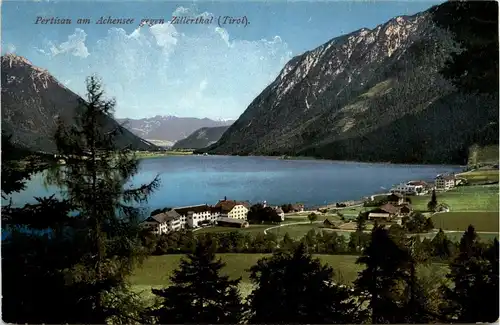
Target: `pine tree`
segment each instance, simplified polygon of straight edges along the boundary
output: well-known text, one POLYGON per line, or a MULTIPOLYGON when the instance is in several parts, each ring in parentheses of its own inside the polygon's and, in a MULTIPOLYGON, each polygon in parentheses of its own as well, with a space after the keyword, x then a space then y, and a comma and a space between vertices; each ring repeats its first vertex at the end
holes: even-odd
POLYGON ((411 237, 406 240, 404 246, 408 253, 409 259, 407 265, 406 285, 405 296, 403 300, 403 316, 404 323, 431 323, 440 320, 440 316, 436 311, 432 300, 430 300, 429 288, 421 281, 417 274, 417 269, 419 265, 427 265, 429 260, 429 255, 422 245, 418 237, 411 237))
POLYGON ((494 1, 448 1, 436 7, 432 12, 432 19, 438 26, 451 31, 454 40, 461 48, 453 54, 441 72, 446 78, 451 80, 457 88, 465 92, 474 92, 498 94, 498 3, 494 1))
POLYGON ((183 323, 194 324, 237 323, 241 321, 243 313, 243 307, 238 289, 239 279, 231 280, 226 276, 220 274, 222 269, 225 265, 220 259, 216 260, 214 243, 210 239, 199 240, 193 253, 188 254, 186 259, 181 260, 179 268, 175 270, 170 279, 172 284, 168 287, 163 289, 153 289, 152 292, 162 300, 158 309, 151 312, 161 324, 178 324, 183 323))
POLYGON ((370 243, 357 260, 357 264, 365 264, 365 269, 359 273, 359 275, 355 282, 355 287, 357 292, 368 300, 368 307, 371 312, 371 323, 382 323, 403 322, 405 313, 399 305, 402 296, 401 289, 407 275, 406 271, 409 260, 408 252, 391 239, 388 231, 382 226, 375 226, 372 231, 370 243))
POLYGON ((432 253, 431 251, 432 256, 437 257, 443 260, 446 260, 452 256, 452 245, 451 241, 446 237, 446 235, 441 228, 431 241, 432 253))
POLYGON ((446 291, 450 308, 448 312, 450 318, 459 322, 471 323, 480 322, 494 322, 499 318, 498 299, 498 251, 493 254, 493 250, 499 247, 493 248, 489 253, 479 241, 474 228, 471 224, 462 237, 459 247, 459 254, 450 265, 450 273, 447 277, 452 280, 454 285, 453 288, 446 291))
POLYGON ((249 298, 249 304, 251 316, 250 323, 351 323, 356 322, 356 307, 351 300, 348 289, 332 284, 333 268, 323 265, 318 259, 314 259, 307 252, 304 244, 300 244, 293 252, 279 252, 268 258, 263 258, 250 268, 250 278, 256 286, 249 298))
POLYGON ((112 116, 115 104, 114 100, 106 100, 100 80, 94 76, 87 78, 87 101, 81 100, 74 122, 69 126, 60 118, 55 138, 59 155, 65 159, 66 163, 63 168, 53 168, 47 178, 47 182, 60 187, 63 195, 79 214, 77 218, 83 226, 78 229, 80 241, 76 244, 80 255, 77 263, 64 271, 67 285, 75 290, 75 296, 67 299, 78 299, 75 303, 79 309, 79 313, 73 316, 72 322, 105 323, 108 318, 122 313, 117 304, 111 305, 105 302, 113 301, 112 297, 126 288, 126 279, 135 265, 143 255, 139 237, 140 211, 132 205, 147 201, 148 196, 159 186, 158 178, 137 188, 124 189, 128 181, 138 170, 139 162, 133 155, 128 147, 118 146, 117 138, 123 129, 118 126, 108 125, 109 117, 112 116))
POLYGON ((290 251, 295 249, 296 245, 296 243, 293 238, 292 239, 288 232, 286 232, 280 244, 280 247, 284 250, 290 251))
POLYGON ((428 210, 434 212, 438 204, 437 199, 436 193, 435 189, 433 189, 431 199, 428 203, 427 206, 428 210))

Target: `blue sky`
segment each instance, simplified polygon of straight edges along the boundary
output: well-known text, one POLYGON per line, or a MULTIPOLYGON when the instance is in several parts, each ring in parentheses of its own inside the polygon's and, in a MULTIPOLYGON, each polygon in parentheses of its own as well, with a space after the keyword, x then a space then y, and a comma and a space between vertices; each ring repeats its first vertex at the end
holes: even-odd
POLYGON ((273 81, 288 60, 331 39, 364 27, 372 28, 396 16, 415 14, 443 1, 355 1, 290 2, 278 1, 218 1, 54 1, 50 0, 26 1, 12 0, 2 2, 2 54, 11 52, 25 57, 35 65, 46 69, 71 90, 83 95, 85 76, 97 73, 103 80, 107 94, 117 99, 116 117, 138 118, 167 115, 221 119, 237 118, 266 86, 273 81), (168 23, 175 16, 199 17, 214 17, 214 23, 206 25, 176 25, 168 23), (126 25, 100 25, 94 23, 102 16, 116 18, 135 18, 134 24, 126 25), (247 17, 248 25, 216 25, 218 16, 247 17), (34 24, 38 16, 45 18, 55 17, 73 19, 70 25, 34 24), (165 19, 165 24, 139 27, 140 19, 165 19), (89 18, 92 24, 76 24, 77 18, 89 18))

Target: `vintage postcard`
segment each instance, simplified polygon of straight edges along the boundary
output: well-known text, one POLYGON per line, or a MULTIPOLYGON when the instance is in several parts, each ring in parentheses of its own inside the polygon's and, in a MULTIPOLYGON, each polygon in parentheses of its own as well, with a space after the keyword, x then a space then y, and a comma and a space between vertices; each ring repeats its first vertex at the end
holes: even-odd
POLYGON ((9 0, 1 2, 1 50, 2 318, 5 323, 54 324, 253 324, 488 323, 498 321, 499 151, 498 3, 494 1, 270 1, 131 1, 9 0))

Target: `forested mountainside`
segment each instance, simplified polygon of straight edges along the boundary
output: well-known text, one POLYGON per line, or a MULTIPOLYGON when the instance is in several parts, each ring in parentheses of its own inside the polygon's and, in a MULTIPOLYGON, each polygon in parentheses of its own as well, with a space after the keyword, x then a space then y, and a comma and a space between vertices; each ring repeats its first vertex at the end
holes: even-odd
POLYGON ((145 139, 160 141, 167 141, 173 143, 187 137, 200 128, 209 127, 230 126, 235 120, 214 120, 207 118, 181 117, 171 116, 161 116, 159 115, 151 118, 135 119, 116 119, 121 123, 129 130, 135 134, 145 139))
POLYGON ((250 155, 297 155, 321 157, 329 159, 413 163, 466 163, 468 147, 473 143, 484 144, 498 143, 498 93, 491 95, 466 95, 461 93, 438 73, 451 53, 457 47, 450 34, 434 25, 429 11, 412 16, 397 17, 371 30, 364 28, 332 40, 289 61, 275 80, 252 103, 216 144, 199 151, 217 154, 250 155))
POLYGON ((194 132, 186 138, 178 141, 174 144, 173 149, 195 149, 204 148, 218 141, 224 133, 230 126, 222 126, 220 127, 207 127, 199 129, 194 132))
MULTIPOLYGON (((7 54, 1 57, 1 78, 2 89, 1 93, 2 121, 2 130, 12 137, 12 142, 16 145, 34 151, 41 151, 50 153, 55 152, 56 146, 53 139, 56 128, 56 120, 59 115, 68 123, 73 123, 75 117, 78 110, 80 97, 60 83, 47 71, 33 65, 26 58, 12 54, 7 54)), ((112 118, 104 115, 102 125, 104 129, 109 130, 119 127, 123 130, 117 139, 119 146, 129 146, 135 150, 155 150, 156 146, 142 139, 123 128, 112 118)))

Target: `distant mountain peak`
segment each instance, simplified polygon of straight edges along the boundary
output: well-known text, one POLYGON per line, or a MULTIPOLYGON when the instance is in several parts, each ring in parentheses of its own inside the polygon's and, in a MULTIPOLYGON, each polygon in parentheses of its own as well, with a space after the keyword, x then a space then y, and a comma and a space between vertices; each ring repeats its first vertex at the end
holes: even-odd
MULTIPOLYGON (((439 73, 455 46, 449 32, 435 27, 430 16, 430 10, 415 15, 395 17, 371 29, 365 28, 337 37, 313 49, 293 58, 286 64, 275 80, 258 95, 234 124, 222 136, 218 142, 205 150, 215 154, 272 155, 302 155, 344 160, 450 163, 461 161, 464 150, 473 139, 482 139, 480 133, 491 120, 498 120, 498 111, 491 98, 476 98, 458 93, 449 81, 443 78, 439 73), (480 102, 485 109, 477 110, 474 101, 480 102)), ((498 131, 489 127, 490 138, 498 139, 498 131)))
POLYGON ((169 115, 157 115, 153 117, 138 119, 118 119, 119 122, 127 122, 124 126, 137 135, 146 139, 174 142, 185 138, 197 130, 204 127, 214 127, 227 126, 232 124, 235 120, 213 120, 209 118, 184 117, 180 117, 169 115))
MULTIPOLYGON (((82 98, 64 86, 45 69, 35 66, 27 59, 21 56, 9 53, 1 57, 2 128, 13 135, 13 141, 28 149, 37 151, 54 152, 56 148, 53 138, 56 126, 55 122, 57 117, 61 117, 69 123, 73 123, 82 98)), ((130 145, 137 150, 150 150, 156 147, 125 130, 117 140, 119 145, 130 145)), ((107 117, 103 123, 102 128, 115 127, 116 123, 112 118, 107 117)))

